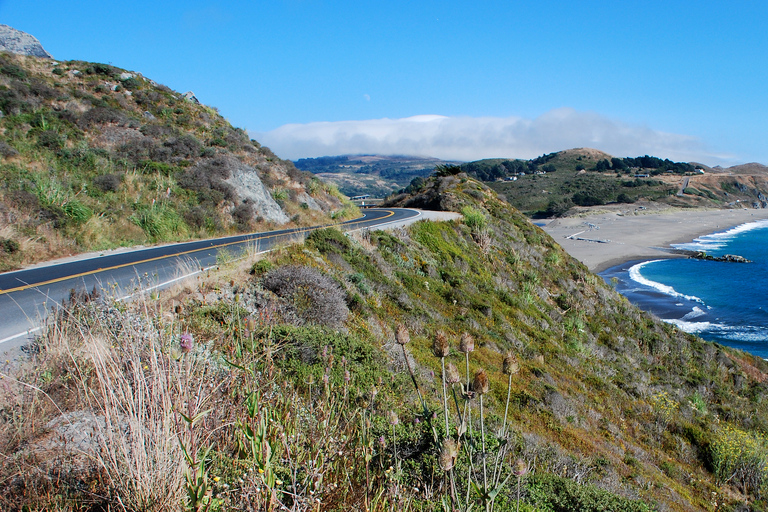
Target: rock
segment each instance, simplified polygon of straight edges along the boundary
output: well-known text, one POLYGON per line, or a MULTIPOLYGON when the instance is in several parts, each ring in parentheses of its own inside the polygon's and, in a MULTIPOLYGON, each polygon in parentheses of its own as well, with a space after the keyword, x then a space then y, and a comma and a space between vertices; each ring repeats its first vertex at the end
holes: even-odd
POLYGON ((717 257, 707 254, 702 251, 698 251, 689 256, 694 259, 699 259, 709 261, 729 262, 736 263, 751 263, 752 261, 738 255, 734 255, 728 254, 721 256, 717 257))
POLYGON ((183 98, 191 102, 196 104, 200 104, 200 102, 196 97, 192 91, 189 91, 183 94, 183 98))
POLYGON ((13 28, 7 25, 0 24, 0 51, 5 51, 18 54, 51 59, 53 58, 51 54, 46 51, 35 37, 31 35, 13 28))
POLYGON ((134 77, 135 75, 132 73, 126 72, 124 72, 120 74, 120 80, 123 81, 134 77))
POLYGON ((261 217, 265 220, 283 224, 290 220, 277 203, 272 197, 268 190, 261 181, 255 170, 239 161, 237 161, 236 167, 232 171, 231 177, 225 181, 234 187, 239 197, 243 200, 248 200, 253 206, 254 214, 261 217))
POLYGON ((143 112, 143 116, 146 120, 147 119, 152 121, 157 119, 156 118, 153 114, 148 111, 144 111, 146 112, 143 112))

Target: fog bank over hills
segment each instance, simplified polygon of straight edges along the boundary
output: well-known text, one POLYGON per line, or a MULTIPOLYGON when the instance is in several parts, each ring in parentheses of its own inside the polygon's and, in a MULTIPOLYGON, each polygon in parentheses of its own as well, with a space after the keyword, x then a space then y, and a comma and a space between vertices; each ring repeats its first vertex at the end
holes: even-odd
POLYGON ((281 156, 292 160, 333 155, 364 154, 429 156, 446 160, 470 161, 488 158, 518 158, 529 159, 544 154, 574 147, 593 147, 614 155, 653 155, 677 161, 697 161, 712 166, 720 165, 725 167, 744 163, 735 155, 713 152, 698 138, 684 134, 666 133, 646 126, 630 124, 595 113, 567 108, 558 108, 531 119, 520 117, 451 117, 435 115, 423 115, 397 119, 380 119, 288 124, 271 131, 250 134, 281 156))

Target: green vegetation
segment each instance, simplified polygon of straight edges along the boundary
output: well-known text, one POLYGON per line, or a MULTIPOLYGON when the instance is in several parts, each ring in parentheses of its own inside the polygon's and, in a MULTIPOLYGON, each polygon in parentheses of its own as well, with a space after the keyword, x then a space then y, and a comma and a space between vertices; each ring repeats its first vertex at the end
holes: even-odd
POLYGON ((113 301, 111 290, 77 295, 40 335, 32 364, 13 375, 4 369, 0 399, 1 507, 15 509, 101 510, 105 509, 268 510, 490 510, 557 511, 732 510, 747 500, 752 510, 768 510, 765 492, 768 362, 688 335, 638 310, 567 254, 548 236, 483 185, 460 174, 427 179, 417 193, 400 200, 444 204, 466 214, 464 221, 417 223, 405 229, 344 234, 333 228, 315 232, 303 243, 284 247, 258 261, 222 262, 222 268, 164 292, 157 301, 140 297, 131 303, 113 301), (94 431, 74 452, 71 424, 94 431))
POLYGON ((185 99, 182 95, 137 74, 104 64, 75 61, 53 63, 47 59, 0 54, 0 135, 0 209, 3 213, 0 229, 4 239, 13 241, 15 249, 0 251, 0 272, 25 264, 83 251, 204 237, 273 227, 275 223, 253 208, 245 187, 232 184, 234 174, 250 175, 265 184, 293 225, 313 225, 329 221, 332 216, 354 214, 335 191, 317 185, 314 177, 275 157, 270 150, 249 139, 244 130, 233 127, 212 109, 185 99), (311 209, 301 194, 310 191, 316 209, 311 209))

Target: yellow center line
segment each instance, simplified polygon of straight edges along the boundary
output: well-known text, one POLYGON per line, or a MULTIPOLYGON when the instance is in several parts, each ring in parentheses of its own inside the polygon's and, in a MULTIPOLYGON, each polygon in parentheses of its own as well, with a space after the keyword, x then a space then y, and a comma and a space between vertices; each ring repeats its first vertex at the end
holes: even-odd
MULTIPOLYGON (((94 274, 160 260, 175 257, 187 255, 206 250, 217 249, 228 246, 266 239, 276 237, 288 237, 292 235, 304 233, 323 228, 329 226, 315 226, 317 227, 299 228, 288 233, 282 233, 258 236, 242 240, 215 245, 207 246, 202 248, 185 251, 169 255, 160 256, 139 261, 102 268, 40 282, 31 284, 27 284, 17 287, 4 290, 0 290, 0 295, 51 284, 94 274)), ((353 221, 343 226, 351 226, 357 223, 369 222, 362 219, 362 221, 353 221)), ((380 218, 385 219, 393 215, 395 211, 389 211, 387 216, 380 218)))

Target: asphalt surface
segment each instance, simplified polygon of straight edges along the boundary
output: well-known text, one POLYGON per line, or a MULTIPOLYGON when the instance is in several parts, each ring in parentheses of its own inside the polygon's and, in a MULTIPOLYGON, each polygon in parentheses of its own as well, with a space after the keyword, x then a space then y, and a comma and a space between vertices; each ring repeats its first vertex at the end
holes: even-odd
MULTIPOLYGON (((247 249, 258 252, 267 251, 278 244, 304 237, 310 231, 324 226, 310 228, 281 230, 160 246, 41 266, 0 274, 0 353, 18 349, 37 331, 47 315, 70 297, 72 291, 106 290, 121 298, 129 297, 138 290, 147 291, 160 288, 215 266, 222 250, 235 257, 247 249)), ((363 209, 363 217, 342 223, 339 227, 346 231, 369 228, 380 228, 418 219, 422 214, 416 209, 363 209)))

